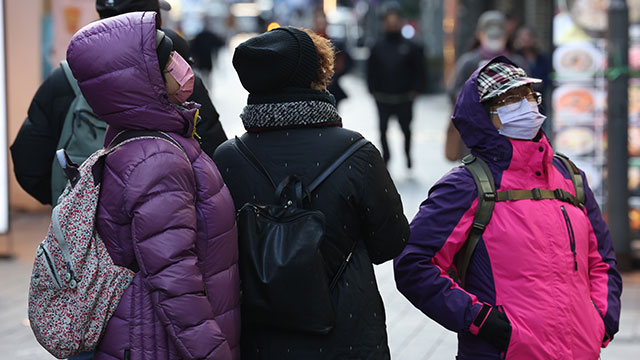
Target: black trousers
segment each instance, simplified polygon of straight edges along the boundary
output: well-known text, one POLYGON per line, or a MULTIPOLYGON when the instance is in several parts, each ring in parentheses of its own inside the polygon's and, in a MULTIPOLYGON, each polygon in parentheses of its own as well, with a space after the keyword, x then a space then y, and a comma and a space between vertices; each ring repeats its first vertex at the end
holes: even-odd
POLYGON ((391 104, 376 102, 379 116, 379 128, 380 132, 383 156, 385 163, 390 159, 390 155, 386 133, 391 116, 396 116, 405 138, 405 152, 407 160, 407 166, 411 168, 411 159, 410 155, 411 141, 411 130, 410 126, 413 115, 413 101, 409 101, 397 104, 391 104))

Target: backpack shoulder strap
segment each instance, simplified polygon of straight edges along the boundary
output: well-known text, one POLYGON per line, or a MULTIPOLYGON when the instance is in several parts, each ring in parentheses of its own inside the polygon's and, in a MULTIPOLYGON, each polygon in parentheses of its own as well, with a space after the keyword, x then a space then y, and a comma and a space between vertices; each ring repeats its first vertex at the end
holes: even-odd
POLYGON ((239 137, 235 136, 235 138, 232 143, 234 147, 245 159, 248 162, 259 172, 265 176, 265 177, 274 188, 274 189, 278 189, 274 182, 272 178, 266 169, 253 153, 248 147, 239 137))
MULTIPOLYGON (((360 148, 369 143, 369 141, 363 138, 362 138, 351 145, 332 163, 326 168, 314 179, 309 184, 306 189, 307 195, 312 192, 320 185, 343 163, 360 148)), ((243 141, 236 136, 233 145, 234 147, 251 165, 268 179, 272 186, 277 189, 283 186, 283 183, 277 186, 266 169, 243 141)))
POLYGON ((352 155, 365 145, 371 143, 363 137, 348 147, 343 153, 310 183, 307 187, 307 193, 310 194, 320 185, 341 165, 352 155))
POLYGON ((577 167, 569 158, 569 157, 559 152, 555 152, 554 157, 560 160, 568 171, 573 184, 576 195, 576 197, 581 204, 585 204, 585 198, 584 183, 581 175, 577 167))
POLYGON ((124 130, 117 134, 111 142, 103 149, 99 159, 92 168, 92 172, 94 179, 94 183, 98 184, 101 182, 104 168, 104 160, 107 155, 115 150, 120 146, 130 141, 138 139, 151 138, 161 139, 170 143, 181 151, 190 165, 191 167, 191 163, 186 152, 180 143, 164 132, 151 130, 124 130))
POLYGON ((77 81, 73 75, 68 63, 66 60, 62 60, 60 64, 61 67, 64 73, 66 78, 73 90, 76 97, 78 96, 82 96, 82 94, 77 82, 77 81))
POLYGON ((475 181, 478 193, 478 206, 474 216, 473 224, 471 229, 470 234, 461 251, 462 258, 458 260, 458 274, 463 288, 466 280, 466 274, 471 258, 484 231, 491 219, 496 199, 496 191, 493 176, 487 164, 480 158, 472 155, 468 155, 463 160, 463 167, 470 171, 475 181))
MULTIPOLYGON (((357 151, 370 142, 364 138, 361 138, 353 143, 324 170, 308 185, 306 195, 309 196, 316 189, 339 167, 357 151)), ((334 289, 336 285, 352 258, 353 253, 355 250, 358 241, 353 241, 350 249, 342 261, 341 265, 331 280, 329 287, 330 291, 334 289)))
POLYGON ((114 138, 105 149, 106 154, 107 153, 112 151, 129 140, 148 137, 161 139, 167 141, 181 150, 186 155, 184 148, 177 141, 167 134, 161 131, 147 130, 126 130, 117 134, 114 138))

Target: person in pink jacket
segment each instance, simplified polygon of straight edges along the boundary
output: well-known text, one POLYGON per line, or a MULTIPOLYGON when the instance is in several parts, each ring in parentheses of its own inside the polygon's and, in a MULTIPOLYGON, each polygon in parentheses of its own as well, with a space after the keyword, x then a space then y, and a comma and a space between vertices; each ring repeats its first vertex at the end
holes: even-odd
POLYGON ((485 228, 476 221, 479 192, 472 173, 465 167, 454 168, 435 184, 411 224, 411 236, 406 248, 394 262, 397 287, 417 308, 448 329, 459 333, 458 359, 598 359, 601 347, 605 347, 618 330, 622 285, 609 232, 583 172, 575 169, 576 179, 582 179, 582 186, 574 186, 571 173, 561 159, 554 156, 554 150, 540 129, 545 117, 538 112, 539 96, 530 87, 541 80, 530 78, 507 58, 499 56, 478 69, 467 81, 457 100, 453 121, 473 156, 465 161, 484 161, 488 166, 486 174, 494 181, 496 191, 484 192, 483 201, 494 201, 492 216, 485 228), (468 263, 463 286, 449 274, 460 270, 470 234, 481 234, 468 263))

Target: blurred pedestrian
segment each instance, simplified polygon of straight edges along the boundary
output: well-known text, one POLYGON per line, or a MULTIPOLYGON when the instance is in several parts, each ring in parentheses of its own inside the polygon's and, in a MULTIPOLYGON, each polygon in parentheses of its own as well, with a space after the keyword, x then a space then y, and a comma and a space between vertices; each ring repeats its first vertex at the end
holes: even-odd
MULTIPOLYGON (((484 65, 491 59, 497 56, 506 56, 511 59, 519 66, 528 71, 527 61, 519 55, 510 53, 506 47, 508 38, 508 34, 505 28, 505 16, 499 11, 495 10, 491 10, 483 13, 478 20, 476 31, 476 38, 472 47, 471 51, 464 54, 457 60, 456 65, 455 73, 447 92, 452 108, 455 104, 458 96, 465 82, 477 68, 484 65)), ((464 144, 457 129, 454 126, 452 121, 449 121, 445 146, 445 155, 448 160, 453 161, 458 161, 468 154, 469 150, 464 144)))
POLYGON ((534 32, 530 28, 522 27, 515 33, 514 46, 516 53, 523 57, 527 64, 532 77, 541 79, 542 83, 532 85, 535 90, 541 92, 543 95, 543 99, 547 100, 547 90, 550 85, 551 87, 550 75, 552 71, 551 59, 549 55, 542 52, 538 45, 534 32))
POLYGON ((417 96, 426 90, 426 73, 424 51, 422 47, 403 37, 401 30, 404 24, 401 14, 401 8, 395 3, 388 3, 384 12, 383 28, 384 34, 373 46, 367 65, 367 76, 368 88, 375 98, 379 119, 379 126, 383 157, 386 164, 391 157, 386 134, 389 121, 392 116, 397 117, 405 139, 405 145, 406 163, 408 168, 412 168, 411 147, 411 123, 413 116, 413 103, 417 96))
POLYGON ((96 222, 97 230, 115 264, 133 270, 136 274, 109 321, 95 353, 95 359, 119 358, 130 359, 240 359, 240 288, 237 264, 237 238, 235 226, 235 211, 229 192, 212 160, 202 150, 193 136, 199 104, 187 101, 193 91, 194 75, 188 63, 173 48, 172 41, 157 29, 156 12, 134 12, 95 22, 81 29, 72 39, 67 52, 67 60, 87 101, 108 126, 104 142, 107 148, 113 141, 120 147, 105 157, 96 222))
MULTIPOLYGON (((41 203, 54 205, 66 184, 66 180, 59 165, 54 160, 55 152, 60 148, 68 148, 69 144, 77 145, 78 154, 68 151, 74 161, 81 162, 102 145, 106 126, 85 103, 81 95, 76 95, 77 85, 71 75, 59 65, 40 86, 33 98, 26 118, 11 148, 11 152, 16 178, 23 189, 41 203)), ((196 75, 193 95, 188 99, 201 104, 200 119, 196 125, 197 133, 201 147, 211 157, 216 147, 227 139, 219 120, 219 116, 200 77, 196 75)), ((170 9, 170 5, 164 0, 96 0, 96 9, 101 19, 133 11, 158 11, 170 9)), ((189 59, 188 45, 184 39, 171 30, 166 31, 183 58, 189 59)), ((161 27, 161 18, 158 18, 158 26, 161 27)))
POLYGON ((516 52, 514 44, 517 31, 521 28, 522 24, 522 18, 519 14, 517 9, 514 8, 510 11, 506 12, 504 29, 505 29, 505 34, 507 39, 506 44, 506 48, 508 52, 512 54, 516 52))
POLYGON ((211 81, 211 75, 218 52, 225 44, 225 40, 214 32, 213 18, 207 17, 205 21, 205 26, 201 32, 197 34, 191 42, 191 47, 194 60, 194 64, 196 71, 200 73, 203 78, 210 83, 211 81))
POLYGON ((326 16, 321 7, 314 10, 314 32, 323 37, 329 39, 332 43, 335 49, 334 74, 327 88, 328 91, 334 96, 336 103, 336 107, 339 107, 339 103, 348 97, 348 95, 340 85, 340 78, 344 75, 351 69, 353 62, 346 45, 345 39, 338 39, 330 38, 327 32, 327 28, 328 24, 326 16))
POLYGON ((618 330, 622 284, 609 231, 584 174, 568 158, 556 155, 540 127, 545 118, 538 110, 540 95, 530 87, 541 80, 527 77, 526 72, 504 57, 498 57, 476 70, 466 82, 456 105, 453 120, 473 154, 463 159, 465 166, 453 169, 435 184, 411 224, 411 235, 408 245, 394 263, 397 288, 422 312, 448 329, 458 333, 458 359, 596 359, 618 330))
MULTIPOLYGON (((320 210, 324 215, 325 233, 320 248, 327 280, 335 278, 335 286, 330 294, 335 316, 334 328, 325 334, 288 330, 260 323, 260 318, 275 317, 274 321, 291 321, 288 314, 247 314, 243 309, 242 346, 242 359, 386 359, 390 357, 387 341, 384 306, 378 290, 372 263, 379 264, 394 258, 403 248, 408 235, 408 225, 403 213, 401 200, 379 153, 372 144, 368 143, 356 151, 316 189, 302 199, 304 209, 320 210)), ((325 90, 333 71, 333 50, 329 41, 309 30, 287 27, 272 30, 248 40, 237 47, 232 61, 244 88, 249 92, 248 104, 240 115, 247 133, 235 140, 230 140, 219 147, 214 156, 239 210, 245 203, 266 204, 287 204, 286 199, 276 195, 275 185, 294 179, 302 181, 302 188, 295 196, 305 193, 311 181, 321 174, 339 155, 363 138, 360 134, 343 128, 333 97, 325 90), (235 147, 246 147, 253 157, 252 162, 235 147)), ((273 295, 285 297, 296 293, 303 284, 289 283, 287 293, 273 295)), ((286 261, 274 254, 264 260, 270 262, 286 261)), ((311 313, 309 317, 330 315, 311 313)))

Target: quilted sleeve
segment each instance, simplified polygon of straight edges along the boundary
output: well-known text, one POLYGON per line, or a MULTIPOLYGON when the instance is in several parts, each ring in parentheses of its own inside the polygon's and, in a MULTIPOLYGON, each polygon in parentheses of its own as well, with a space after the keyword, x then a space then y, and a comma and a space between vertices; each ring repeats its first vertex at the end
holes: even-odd
MULTIPOLYGON (((202 274, 198 267, 195 249, 196 235, 195 182, 192 167, 182 151, 173 148, 168 150, 158 151, 144 158, 135 165, 126 179, 125 194, 125 207, 132 219, 131 228, 135 255, 158 316, 182 357, 186 359, 231 359, 230 347, 214 317, 210 304, 206 298, 202 274)), ((166 143, 166 147, 174 146, 166 143)))
POLYGON ((405 246, 409 238, 409 228, 407 220, 404 214, 401 199, 391 178, 380 154, 374 146, 369 144, 362 149, 368 153, 368 160, 364 167, 365 175, 361 198, 360 210, 364 218, 365 243, 370 257, 373 263, 380 264, 396 257, 405 246))

